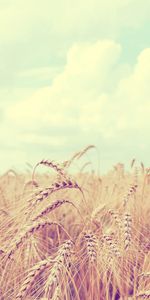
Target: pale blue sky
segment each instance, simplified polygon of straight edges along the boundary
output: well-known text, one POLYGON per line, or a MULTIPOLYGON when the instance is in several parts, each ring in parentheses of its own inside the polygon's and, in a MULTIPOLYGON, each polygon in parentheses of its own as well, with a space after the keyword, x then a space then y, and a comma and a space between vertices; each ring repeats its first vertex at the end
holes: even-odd
POLYGON ((0 173, 11 167, 24 169, 27 161, 33 164, 43 158, 60 160, 67 159, 72 153, 89 144, 94 143, 98 148, 103 169, 111 168, 112 164, 119 161, 127 163, 134 157, 149 166, 150 141, 149 137, 150 127, 150 86, 149 82, 150 74, 150 0, 144 0, 85 0, 58 0, 54 1, 48 0, 11 0, 0 0, 0 156, 1 160, 0 173))

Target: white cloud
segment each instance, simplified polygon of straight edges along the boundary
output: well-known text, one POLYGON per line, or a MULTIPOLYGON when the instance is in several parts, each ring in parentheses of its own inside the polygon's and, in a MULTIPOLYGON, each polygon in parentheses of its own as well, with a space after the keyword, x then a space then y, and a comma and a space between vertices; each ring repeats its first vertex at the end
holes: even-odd
POLYGON ((61 73, 57 74, 50 86, 39 89, 30 96, 11 103, 6 107, 2 106, 3 110, 1 122, 1 144, 4 148, 1 152, 3 158, 6 152, 7 160, 14 162, 17 160, 17 164, 30 158, 30 162, 36 163, 37 161, 50 153, 52 157, 60 159, 60 154, 65 158, 63 154, 72 149, 78 149, 88 143, 94 143, 100 140, 105 141, 104 154, 107 147, 111 147, 111 155, 121 160, 121 152, 116 152, 116 147, 125 147, 130 148, 131 156, 142 148, 143 153, 148 153, 148 143, 150 125, 149 121, 150 109, 149 100, 150 88, 149 84, 150 70, 150 49, 145 49, 140 53, 134 66, 125 66, 120 63, 121 52, 122 50, 120 45, 111 40, 102 40, 92 43, 80 43, 73 46, 68 50, 66 65, 61 73), (17 156, 15 159, 15 152, 17 156))
POLYGON ((150 92, 149 78, 150 76, 150 48, 142 51, 138 57, 136 65, 131 73, 126 79, 120 80, 118 88, 116 91, 115 95, 117 102, 121 101, 122 112, 120 116, 120 128, 135 129, 144 129, 147 131, 150 126, 149 118, 150 112, 150 98, 149 100, 150 92))
MULTIPOLYGON (((109 40, 105 40, 92 43, 82 43, 74 45, 68 52, 67 57, 67 62, 63 72, 57 75, 51 86, 40 89, 29 98, 19 102, 8 109, 6 113, 7 117, 15 124, 19 127, 26 129, 34 128, 40 128, 44 126, 63 129, 68 126, 70 129, 76 125, 81 135, 85 132, 92 136, 92 131, 97 137, 100 133, 104 137, 114 137, 123 130, 133 130, 144 129, 146 132, 149 124, 149 115, 150 111, 149 100, 150 88, 149 84, 150 70, 150 49, 146 49, 138 56, 137 61, 134 67, 130 68, 130 72, 124 72, 124 66, 119 64, 121 52, 121 46, 113 41, 109 40)), ((64 136, 66 135, 64 129, 64 136)))
MULTIPOLYGON (((113 41, 106 40, 102 41, 98 41, 92 44, 76 44, 68 51, 66 68, 65 67, 63 72, 57 75, 53 82, 51 87, 47 87, 40 89, 29 98, 19 102, 9 108, 7 112, 8 118, 13 120, 16 125, 23 124, 30 126, 40 124, 40 126, 45 124, 58 127, 63 126, 71 126, 77 122, 82 123, 88 111, 93 107, 93 114, 95 112, 99 113, 97 120, 102 115, 101 106, 104 106, 101 94, 105 93, 109 88, 109 87, 115 79, 118 67, 116 67, 117 61, 119 59, 121 47, 113 41)), ((88 119, 87 127, 92 125, 92 119, 90 116, 90 123, 88 119)))

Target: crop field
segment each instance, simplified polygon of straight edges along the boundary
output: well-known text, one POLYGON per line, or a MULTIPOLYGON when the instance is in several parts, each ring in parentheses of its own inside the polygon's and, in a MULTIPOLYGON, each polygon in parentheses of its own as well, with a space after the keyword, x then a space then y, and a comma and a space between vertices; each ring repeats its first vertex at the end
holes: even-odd
POLYGON ((132 160, 130 164, 130 170, 126 171, 123 164, 119 163, 105 175, 100 175, 93 171, 89 171, 88 164, 82 165, 79 171, 75 173, 70 171, 72 164, 79 162, 95 147, 91 145, 74 155, 67 161, 59 163, 49 160, 42 160, 33 168, 24 173, 20 174, 11 169, 0 177, 0 300, 24 300, 28 299, 53 300, 129 300, 150 299, 150 168, 142 163, 132 160))

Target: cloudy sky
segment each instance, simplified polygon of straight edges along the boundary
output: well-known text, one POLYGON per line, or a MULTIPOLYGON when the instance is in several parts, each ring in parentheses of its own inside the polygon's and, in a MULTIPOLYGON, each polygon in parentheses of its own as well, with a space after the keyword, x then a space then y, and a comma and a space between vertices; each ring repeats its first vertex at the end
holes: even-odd
POLYGON ((71 154, 89 144, 95 144, 99 152, 102 167, 107 170, 113 163, 119 161, 127 163, 134 157, 148 165, 150 161, 150 38, 149 30, 150 26, 150 0, 144 0, 54 0, 0 0, 0 173, 11 167, 24 169, 27 161, 32 164, 44 158, 59 160, 67 159, 71 154))

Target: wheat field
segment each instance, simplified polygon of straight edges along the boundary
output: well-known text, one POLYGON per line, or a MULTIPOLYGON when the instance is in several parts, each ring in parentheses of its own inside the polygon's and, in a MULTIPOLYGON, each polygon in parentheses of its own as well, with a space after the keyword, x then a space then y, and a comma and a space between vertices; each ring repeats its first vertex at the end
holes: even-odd
POLYGON ((76 153, 67 161, 60 163, 48 160, 41 160, 32 170, 20 175, 11 169, 0 178, 0 300, 9 300, 37 299, 46 300, 85 300, 150 299, 150 293, 150 173, 150 169, 142 164, 132 160, 129 172, 125 171, 123 163, 118 164, 106 175, 100 176, 93 172, 88 172, 86 168, 88 163, 81 167, 77 174, 71 174, 70 169, 71 165, 86 155, 86 153, 95 146, 90 146, 76 153), (40 168, 44 168, 44 173, 37 172, 40 168))

